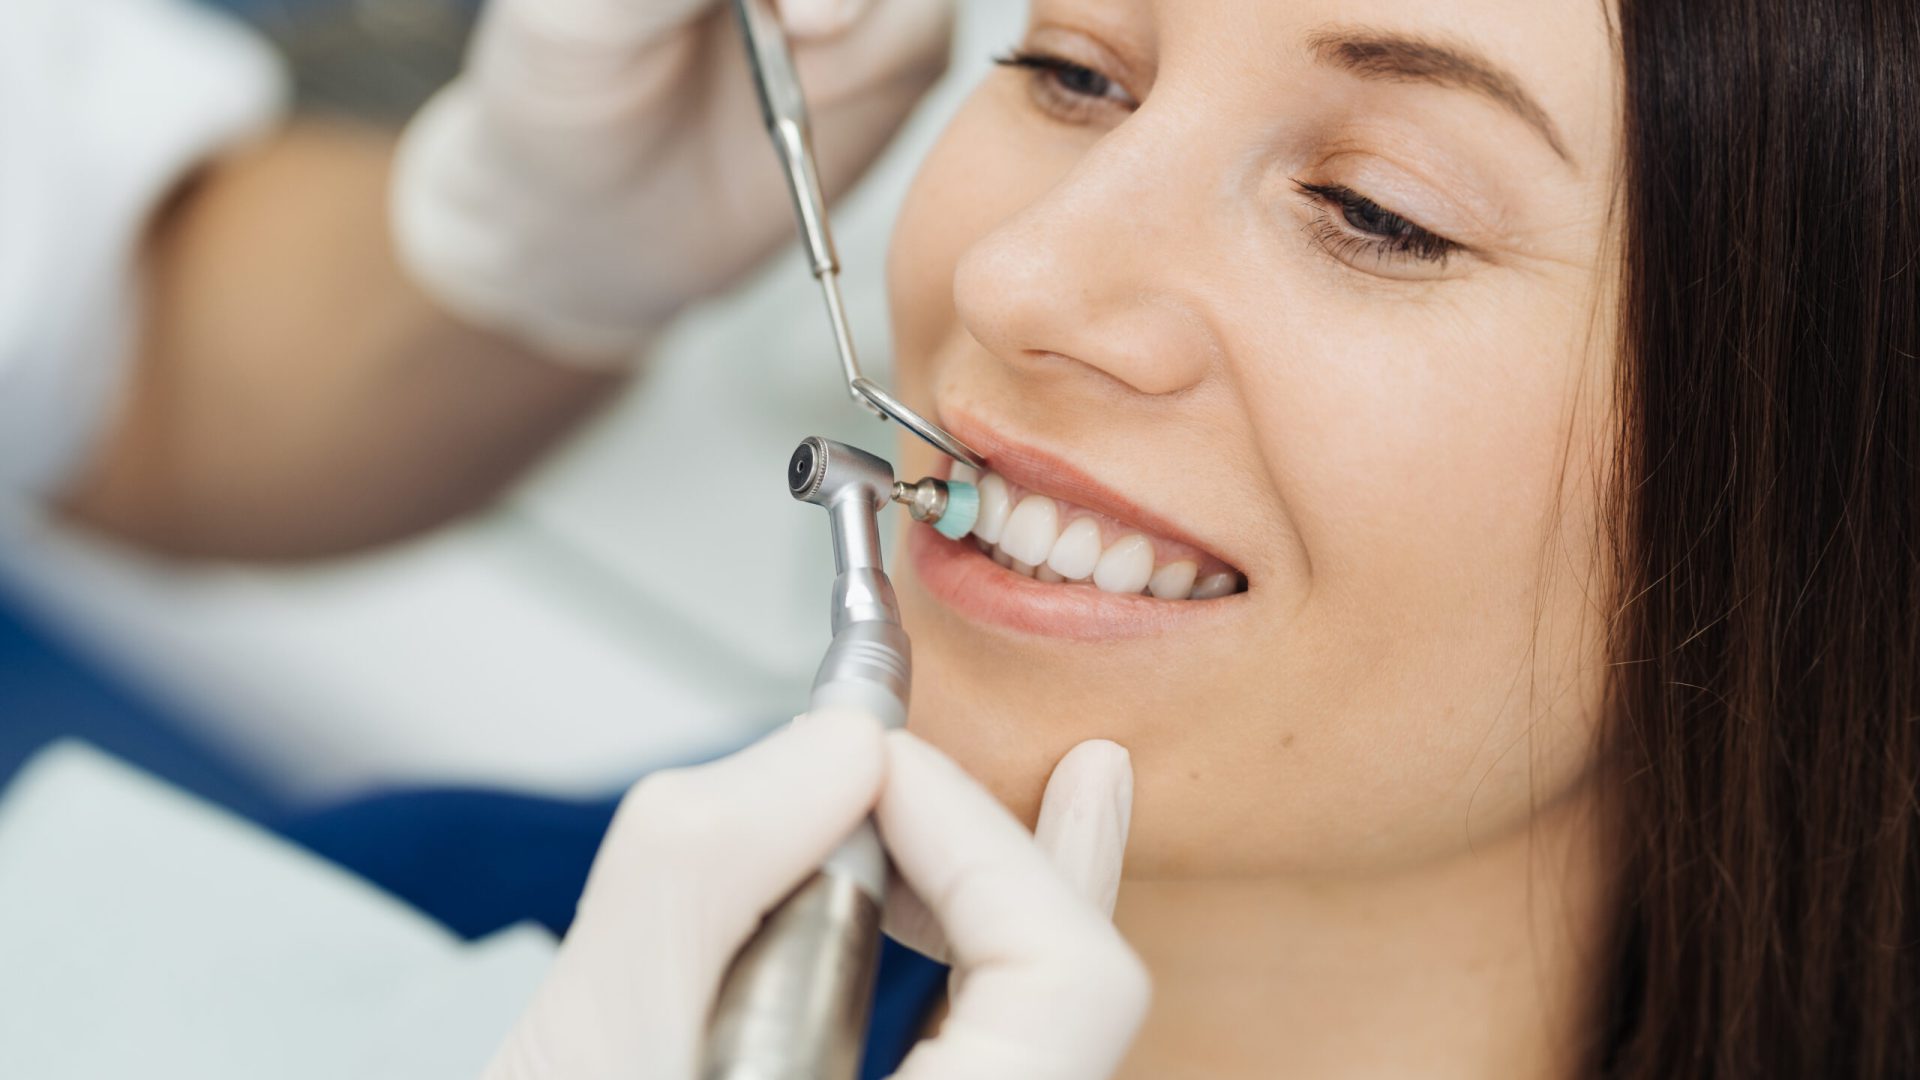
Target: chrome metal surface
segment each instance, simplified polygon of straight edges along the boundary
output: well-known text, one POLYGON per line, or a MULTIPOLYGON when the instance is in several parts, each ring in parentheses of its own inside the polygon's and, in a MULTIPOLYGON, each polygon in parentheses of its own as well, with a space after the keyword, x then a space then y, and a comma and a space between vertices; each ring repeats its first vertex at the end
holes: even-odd
POLYGON ((933 447, 963 463, 984 471, 988 467, 984 458, 956 437, 920 415, 870 379, 862 377, 855 379, 851 385, 856 393, 863 397, 874 407, 902 425, 933 447))
MULTIPOLYGON (((771 911, 733 962, 711 1011, 702 1080, 853 1080, 864 1044, 880 938, 879 915, 889 876, 887 859, 872 822, 864 822, 825 860, 819 872, 771 911)), ((876 516, 893 490, 893 469, 887 461, 845 444, 814 437, 802 442, 789 460, 786 483, 796 499, 826 508, 832 524, 837 572, 831 606, 833 638, 817 672, 808 709, 848 708, 868 713, 892 729, 905 725, 911 678, 910 646, 882 560, 876 516)))
POLYGON ((809 113, 785 33, 768 0, 734 0, 735 13, 744 39, 764 119, 784 173, 812 273, 819 282, 836 345, 836 352, 850 396, 880 417, 891 418, 940 451, 984 470, 985 460, 959 440, 902 403, 862 374, 838 282, 839 264, 812 143, 809 113))
POLYGON ((796 499, 826 508, 830 517, 837 574, 844 576, 854 570, 871 569, 884 578, 876 512, 886 506, 894 483, 892 465, 874 455, 840 442, 811 437, 798 446, 788 466, 788 489, 796 499))
POLYGON ((891 500, 906 507, 911 517, 918 522, 936 524, 944 518, 950 499, 950 490, 945 482, 932 478, 926 478, 913 485, 897 481, 892 488, 891 500))
POLYGON ((717 1001, 701 1080, 852 1080, 858 1069, 871 1007, 880 938, 881 904, 850 875, 816 872, 771 913, 728 971, 717 1001))
MULTIPOLYGON (((819 699, 837 685, 852 684, 876 688, 886 695, 879 699, 867 694, 865 711, 873 713, 888 727, 904 727, 910 692, 911 664, 909 639, 898 623, 885 618, 851 622, 837 630, 816 674, 810 708, 817 708, 824 703, 819 699)), ((874 607, 892 607, 892 588, 883 575, 876 580, 886 593, 886 602, 874 607)))
POLYGON ((888 420, 888 414, 872 402, 857 387, 864 378, 861 372, 836 272, 818 275, 818 280, 825 300, 831 330, 834 336, 837 354, 851 399, 878 418, 888 420))

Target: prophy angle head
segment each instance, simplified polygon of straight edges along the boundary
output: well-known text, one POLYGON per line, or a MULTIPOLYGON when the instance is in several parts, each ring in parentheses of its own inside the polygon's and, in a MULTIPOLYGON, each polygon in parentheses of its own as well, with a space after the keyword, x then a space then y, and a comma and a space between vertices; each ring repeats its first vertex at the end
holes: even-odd
POLYGON ((828 508, 853 495, 858 495, 870 509, 877 510, 888 503, 893 487, 893 469, 887 461, 852 446, 818 437, 809 437, 798 446, 789 462, 787 477, 790 493, 796 500, 828 508))

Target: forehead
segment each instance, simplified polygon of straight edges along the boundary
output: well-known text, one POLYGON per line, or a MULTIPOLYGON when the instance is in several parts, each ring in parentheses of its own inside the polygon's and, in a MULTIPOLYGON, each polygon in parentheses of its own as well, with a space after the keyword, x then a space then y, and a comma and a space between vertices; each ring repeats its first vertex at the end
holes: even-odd
MULTIPOLYGON (((1390 38, 1431 45, 1475 62, 1511 84, 1521 97, 1535 104, 1575 159, 1596 160, 1612 145, 1618 97, 1618 53, 1609 0, 1033 0, 1034 21, 1079 22, 1114 39, 1115 47, 1149 51, 1162 68, 1190 63, 1255 94, 1269 90, 1277 95, 1299 87, 1302 79, 1347 79, 1406 94, 1476 94, 1475 88, 1455 82, 1369 77, 1345 69, 1315 43, 1336 36, 1390 38)), ((1287 101, 1276 95, 1273 107, 1284 110, 1287 101)))

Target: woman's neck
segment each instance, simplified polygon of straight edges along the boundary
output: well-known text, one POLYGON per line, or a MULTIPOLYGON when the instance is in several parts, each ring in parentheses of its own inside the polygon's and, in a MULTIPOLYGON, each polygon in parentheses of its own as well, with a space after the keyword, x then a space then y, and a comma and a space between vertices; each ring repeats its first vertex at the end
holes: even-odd
POLYGON ((1121 1076, 1296 1077, 1565 1077, 1577 1073, 1592 1026, 1590 1000, 1606 907, 1593 819, 1575 799, 1510 837, 1416 869, 1362 878, 1126 882, 1121 891, 1115 922, 1144 959, 1154 979, 1154 1008, 1121 1076))

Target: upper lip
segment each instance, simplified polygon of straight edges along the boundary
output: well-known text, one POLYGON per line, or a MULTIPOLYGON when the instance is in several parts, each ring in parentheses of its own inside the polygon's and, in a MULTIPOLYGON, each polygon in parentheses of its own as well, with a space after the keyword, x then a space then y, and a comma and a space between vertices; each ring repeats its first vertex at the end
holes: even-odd
POLYGON ((1057 498, 1171 540, 1183 543, 1234 564, 1211 545, 1200 541, 1181 525, 1125 495, 1064 458, 1030 444, 1020 442, 958 410, 941 414, 941 424, 987 459, 987 468, 1021 489, 1057 498))

